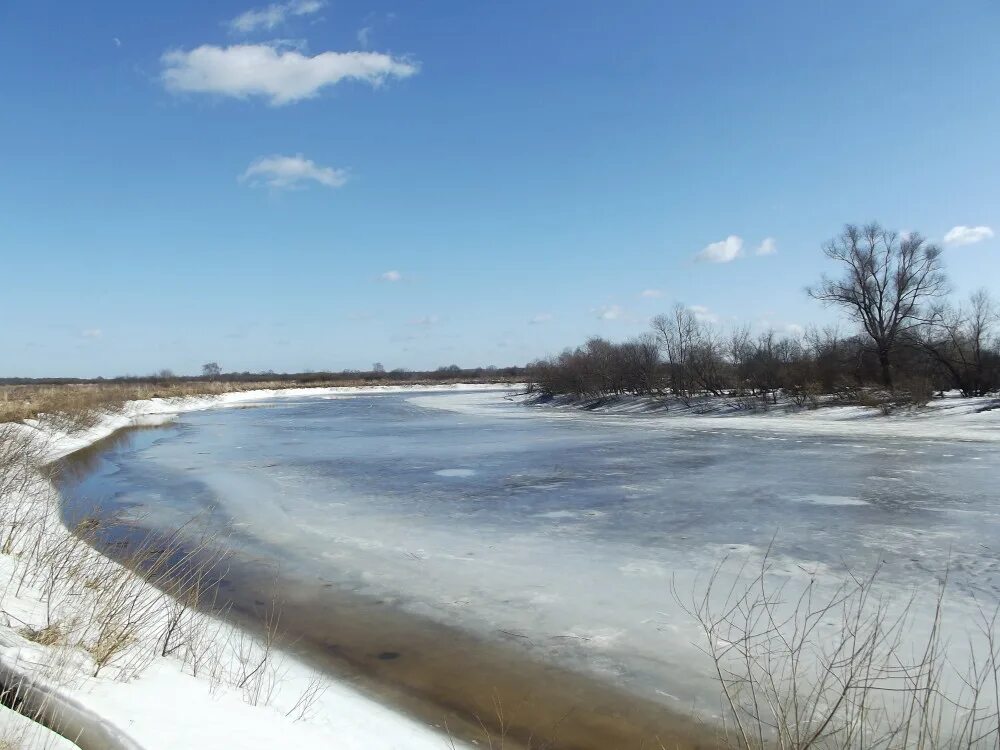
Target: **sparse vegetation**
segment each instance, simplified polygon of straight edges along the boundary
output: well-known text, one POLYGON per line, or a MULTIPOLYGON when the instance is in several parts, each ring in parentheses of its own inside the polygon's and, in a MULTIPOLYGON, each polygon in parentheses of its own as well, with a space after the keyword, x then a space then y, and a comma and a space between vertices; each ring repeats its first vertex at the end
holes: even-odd
MULTIPOLYGON (((5 689, 13 697, 11 703, 55 731, 66 735, 65 717, 50 687, 76 683, 84 666, 93 676, 125 681, 135 678, 156 658, 176 658, 187 672, 206 676, 214 687, 228 686, 254 705, 269 705, 285 679, 276 645, 280 642, 280 602, 276 597, 262 622, 262 637, 228 625, 221 619, 227 608, 217 600, 217 585, 226 569, 220 539, 199 531, 195 520, 169 537, 121 540, 121 564, 97 551, 105 541, 99 520, 89 516, 69 534, 56 513, 55 491, 48 480, 43 441, 11 422, 0 425, 0 546, 9 572, 1 596, 38 598, 40 621, 22 622, 9 613, 0 598, 4 624, 26 642, 43 649, 29 666, 5 667, 5 689), (11 683, 10 674, 21 674, 11 683)), ((287 711, 296 721, 308 714, 326 687, 318 678, 309 683, 287 711)))
POLYGON ((676 600, 698 623, 703 634, 702 649, 712 665, 722 696, 722 746, 744 750, 766 749, 887 750, 996 747, 1000 738, 1000 652, 997 641, 998 610, 980 610, 965 643, 950 643, 941 623, 948 573, 943 572, 935 595, 898 600, 884 594, 878 587, 878 566, 866 576, 849 571, 838 586, 823 588, 808 570, 798 580, 777 570, 768 552, 756 567, 745 561, 734 573, 723 560, 700 589, 693 592, 672 591, 676 600))

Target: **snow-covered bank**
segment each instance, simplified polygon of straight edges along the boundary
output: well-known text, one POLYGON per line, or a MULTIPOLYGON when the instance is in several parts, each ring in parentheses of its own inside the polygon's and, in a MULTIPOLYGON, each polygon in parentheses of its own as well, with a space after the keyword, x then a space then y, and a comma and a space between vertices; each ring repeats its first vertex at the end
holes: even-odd
POLYGON ((863 436, 1000 442, 1000 399, 992 397, 964 398, 951 394, 933 400, 923 407, 898 408, 888 415, 876 407, 825 405, 814 409, 802 408, 786 402, 768 408, 746 409, 735 399, 707 398, 685 402, 675 399, 624 396, 612 398, 585 400, 565 398, 542 401, 529 395, 514 397, 515 401, 526 407, 521 415, 508 409, 509 403, 495 394, 469 393, 441 399, 414 397, 411 402, 424 406, 468 414, 485 413, 515 417, 531 414, 549 417, 579 418, 584 415, 595 415, 606 421, 622 424, 636 424, 656 428, 686 428, 706 430, 730 430, 771 431, 837 437, 863 436))
MULTIPOLYGON (((241 392, 214 397, 131 401, 120 413, 106 415, 88 430, 70 433, 45 420, 5 426, 5 440, 18 441, 30 455, 0 502, 0 518, 5 554, 0 554, 0 660, 8 689, 19 674, 39 693, 50 722, 65 735, 80 738, 67 712, 60 717, 60 706, 69 706, 82 724, 99 725, 121 739, 120 747, 172 750, 179 748, 331 748, 366 750, 444 750, 453 742, 439 731, 399 714, 344 684, 335 682, 288 655, 274 654, 265 662, 266 644, 228 625, 190 610, 183 614, 184 645, 165 658, 160 655, 162 639, 176 609, 170 599, 78 540, 62 526, 58 514, 59 494, 40 471, 44 464, 79 450, 125 427, 161 423, 184 411, 250 404, 276 398, 340 398, 365 393, 483 390, 486 386, 336 388, 241 392), (107 579, 129 588, 128 629, 114 631, 124 642, 105 668, 97 671, 95 658, 106 643, 109 617, 118 615, 101 586, 107 579), (248 678, 247 663, 263 665, 248 678)), ((8 739, 19 748, 65 748, 65 742, 44 731, 34 729, 8 712, 0 717, 0 740, 8 739)))

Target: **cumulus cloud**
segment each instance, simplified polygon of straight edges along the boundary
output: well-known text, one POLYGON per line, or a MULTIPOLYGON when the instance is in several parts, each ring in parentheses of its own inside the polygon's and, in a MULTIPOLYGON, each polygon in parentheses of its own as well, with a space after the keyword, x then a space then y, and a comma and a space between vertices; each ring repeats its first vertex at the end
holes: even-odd
POLYGON ((662 290, 656 289, 646 289, 641 292, 640 296, 644 298, 659 298, 663 296, 662 290))
POLYGON ((956 246, 960 246, 974 244, 994 237, 994 231, 989 226, 978 226, 972 227, 961 225, 954 227, 945 234, 944 239, 945 244, 956 246))
POLYGON ((626 312, 618 305, 608 305, 600 307, 596 310, 598 319, 608 321, 619 320, 623 318, 626 312))
POLYGON ((380 275, 380 279, 381 281, 393 283, 398 282, 402 279, 402 274, 397 270, 389 270, 380 275))
POLYGON ((777 254, 777 249, 776 240, 772 237, 766 237, 755 250, 755 254, 758 256, 765 256, 777 254))
POLYGON ((551 321, 553 319, 553 315, 549 313, 543 313, 532 316, 529 320, 529 323, 533 325, 541 324, 547 322, 551 321))
POLYGON ((289 2, 275 3, 264 8, 248 10, 227 23, 232 32, 249 33, 259 29, 270 30, 282 24, 290 17, 303 16, 313 14, 322 9, 326 4, 325 0, 290 0, 289 2))
POLYGON ((355 51, 347 52, 325 52, 311 56, 275 43, 234 45, 226 47, 203 45, 189 51, 173 50, 162 55, 162 81, 169 91, 180 93, 200 93, 243 98, 258 96, 268 99, 271 106, 281 106, 316 96, 324 88, 346 80, 358 80, 377 86, 389 78, 407 78, 419 70, 415 63, 380 53, 355 51))
POLYGON ((730 235, 724 240, 709 244, 696 255, 696 260, 714 263, 728 263, 743 255, 743 239, 735 235, 730 235))
POLYGON ((334 188, 342 187, 348 180, 348 174, 346 170, 320 166, 300 154, 293 156, 274 155, 257 158, 239 178, 239 181, 254 186, 264 185, 276 189, 294 189, 303 187, 311 181, 327 187, 334 188))

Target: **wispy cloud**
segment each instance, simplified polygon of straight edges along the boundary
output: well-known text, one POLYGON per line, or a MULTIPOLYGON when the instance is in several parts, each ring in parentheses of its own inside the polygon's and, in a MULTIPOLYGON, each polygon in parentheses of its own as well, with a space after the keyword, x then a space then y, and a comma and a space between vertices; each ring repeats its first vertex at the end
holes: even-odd
POLYGON ((717 323, 719 320, 719 316, 707 307, 702 305, 692 305, 687 308, 695 317, 698 321, 709 323, 717 323))
POLYGON ((944 239, 945 244, 956 246, 960 246, 974 244, 994 237, 994 231, 989 226, 978 226, 972 227, 961 225, 954 227, 945 234, 944 239))
POLYGON ((254 186, 264 185, 274 189, 293 189, 300 188, 311 182, 331 188, 341 188, 348 180, 348 170, 320 166, 300 154, 293 156, 274 155, 257 158, 239 178, 239 181, 254 186))
POLYGON ((735 235, 730 235, 724 240, 709 244, 698 253, 696 255, 696 260, 713 263, 728 263, 743 255, 743 239, 735 235))
POLYGON ((647 289, 640 292, 640 297, 645 298, 654 299, 663 297, 663 291, 659 289, 647 289))
POLYGON ((406 78, 418 73, 417 63, 374 52, 325 52, 311 56, 275 43, 225 46, 203 45, 189 51, 173 50, 162 55, 162 81, 169 91, 180 93, 199 93, 242 98, 258 96, 267 99, 272 106, 279 106, 314 97, 324 88, 346 80, 362 81, 374 86, 381 85, 387 78, 406 78))
POLYGON ((394 283, 402 280, 402 274, 397 270, 390 270, 385 272, 380 275, 379 279, 384 282, 394 283))
POLYGON ((419 326, 428 327, 435 325, 441 321, 438 315, 425 315, 411 320, 411 324, 419 326))
POLYGON ((358 30, 356 34, 357 40, 361 47, 367 49, 370 43, 370 36, 373 29, 371 26, 365 26, 358 30))
POLYGON ((99 339, 103 337, 103 331, 98 328, 92 328, 88 329, 85 329, 80 332, 81 337, 85 339, 92 340, 99 339))
POLYGON ((542 313, 532 316, 529 320, 529 324, 536 325, 545 323, 553 320, 553 315, 549 313, 542 313))
POLYGON ((766 237, 755 250, 755 255, 760 256, 767 256, 776 254, 778 251, 776 241, 773 237, 766 237))
POLYGON ((598 319, 608 321, 621 320, 625 315, 625 310, 618 305, 614 304, 600 307, 596 311, 598 319))
POLYGON ((270 30, 286 22, 287 18, 310 15, 319 12, 326 4, 325 0, 291 0, 288 2, 271 4, 266 7, 247 11, 228 22, 228 26, 232 31, 242 33, 249 33, 259 29, 270 30))

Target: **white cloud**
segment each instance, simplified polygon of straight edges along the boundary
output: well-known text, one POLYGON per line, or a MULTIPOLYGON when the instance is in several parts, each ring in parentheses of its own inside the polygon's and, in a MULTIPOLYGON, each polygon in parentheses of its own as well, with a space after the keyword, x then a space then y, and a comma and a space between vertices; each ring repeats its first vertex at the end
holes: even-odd
POLYGON ((662 290, 656 289, 646 289, 641 292, 640 296, 644 298, 659 298, 663 296, 662 290))
POLYGON ((204 93, 241 98, 256 96, 267 98, 272 106, 280 106, 316 96, 320 90, 344 80, 358 80, 377 86, 390 77, 405 78, 418 72, 417 64, 381 53, 356 51, 346 52, 325 52, 311 56, 275 43, 225 46, 203 45, 189 51, 179 50, 169 51, 162 56, 162 80, 167 89, 174 92, 204 93))
POLYGON ((777 254, 777 247, 776 240, 772 237, 766 237, 755 250, 755 254, 758 256, 765 256, 777 254))
POLYGON ((805 332, 805 328, 801 325, 794 323, 788 323, 783 326, 784 332, 795 338, 799 338, 803 336, 805 332))
POLYGON ((82 330, 80 334, 83 338, 92 340, 99 339, 103 337, 103 331, 97 328, 88 329, 82 330))
POLYGON ((275 3, 264 8, 248 10, 227 23, 233 32, 247 33, 260 29, 270 30, 283 23, 290 17, 314 14, 323 8, 326 4, 325 0, 290 0, 289 2, 275 3))
POLYGON ((389 270, 380 275, 380 279, 381 281, 393 283, 398 282, 402 279, 402 274, 397 270, 389 270))
POLYGON ((700 251, 696 256, 696 260, 714 263, 727 263, 732 261, 743 254, 743 239, 735 235, 730 235, 724 240, 710 244, 700 251))
POLYGON ((692 305, 687 308, 695 317, 698 321, 708 323, 717 323, 719 319, 718 315, 712 312, 708 307, 701 305, 692 305))
POLYGON ((441 319, 436 315, 427 315, 415 319, 410 322, 414 325, 423 326, 427 327, 432 326, 438 323, 441 319))
POLYGON ((359 44, 364 48, 368 48, 370 41, 370 36, 373 29, 371 26, 365 26, 357 31, 356 37, 359 44))
POLYGON ((944 241, 947 245, 960 246, 974 244, 994 237, 994 232, 989 226, 980 226, 972 227, 960 225, 954 227, 945 234, 944 241))
POLYGON ((619 320, 624 317, 625 311, 618 305, 610 305, 606 306, 602 306, 596 310, 598 319, 608 321, 619 320))
POLYGON ((347 182, 348 174, 346 170, 320 166, 300 154, 294 156, 272 155, 256 159, 239 178, 239 181, 255 186, 263 184, 274 189, 293 189, 302 187, 308 182, 312 181, 331 188, 339 188, 347 182))
POLYGON ((533 316, 529 319, 529 323, 534 325, 543 323, 551 321, 553 319, 553 315, 549 313, 542 313, 533 316))

